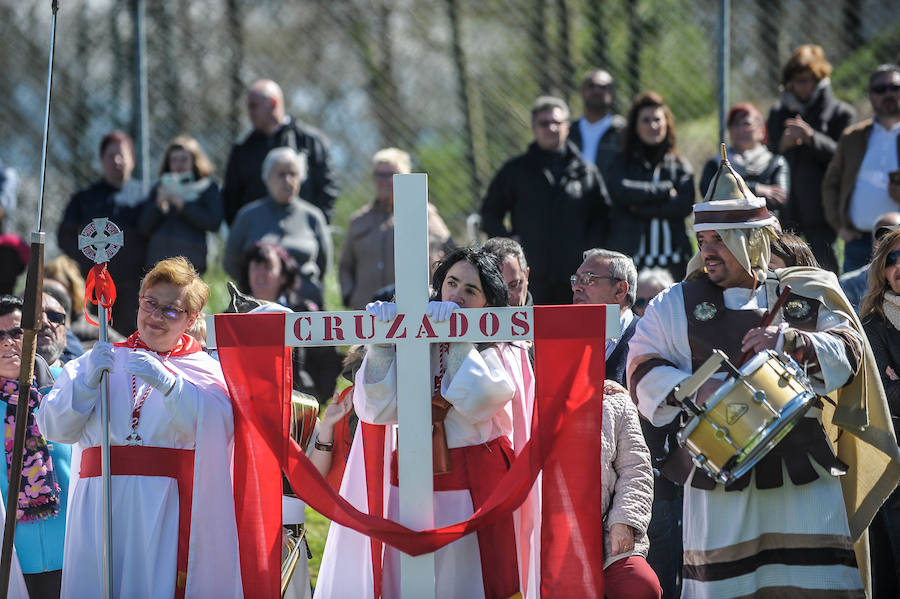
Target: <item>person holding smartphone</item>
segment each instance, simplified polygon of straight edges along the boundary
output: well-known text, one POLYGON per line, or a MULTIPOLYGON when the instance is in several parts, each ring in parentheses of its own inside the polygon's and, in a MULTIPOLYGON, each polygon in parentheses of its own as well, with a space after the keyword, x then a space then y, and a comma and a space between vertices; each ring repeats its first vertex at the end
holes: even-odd
POLYGON ((880 215, 898 210, 900 203, 900 165, 897 161, 900 129, 900 65, 884 64, 877 67, 870 76, 868 96, 873 110, 873 117, 846 129, 839 140, 835 154, 826 171, 822 187, 825 217, 845 243, 844 272, 866 265, 871 255, 873 226, 880 215))

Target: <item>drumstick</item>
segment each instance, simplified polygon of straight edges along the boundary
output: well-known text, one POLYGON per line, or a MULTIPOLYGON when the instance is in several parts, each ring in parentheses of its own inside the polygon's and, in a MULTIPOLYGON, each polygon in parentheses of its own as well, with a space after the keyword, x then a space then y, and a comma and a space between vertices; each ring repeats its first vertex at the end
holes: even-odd
MULTIPOLYGON (((764 328, 770 325, 788 297, 792 290, 791 285, 785 285, 774 306, 767 312, 764 315, 759 326, 764 328)), ((738 362, 736 363, 736 367, 739 368, 752 356, 752 350, 748 350, 742 354, 738 362)))

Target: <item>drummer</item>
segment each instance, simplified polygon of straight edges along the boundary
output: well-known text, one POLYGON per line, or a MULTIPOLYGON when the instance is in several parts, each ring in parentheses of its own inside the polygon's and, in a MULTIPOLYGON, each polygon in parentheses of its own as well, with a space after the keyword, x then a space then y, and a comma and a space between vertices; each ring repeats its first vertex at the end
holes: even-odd
MULTIPOLYGON (((724 488, 685 461, 683 596, 704 598, 798 593, 798 589, 843 591, 843 596, 862 596, 864 575, 858 570, 854 545, 900 475, 898 450, 888 423, 886 404, 860 324, 832 273, 804 266, 779 270, 780 282, 767 269, 774 222, 763 199, 752 196, 739 176, 724 161, 703 203, 694 206, 695 230, 700 252, 689 262, 687 279, 652 299, 629 345, 628 385, 642 415, 658 427, 679 418, 683 410, 673 393, 717 348, 723 350, 734 364, 745 351, 754 354, 768 349, 787 352, 808 373, 814 390, 821 395, 838 389, 833 421, 815 406, 794 430, 744 477, 724 488), (794 291, 770 326, 760 327, 766 306, 773 306, 781 285, 790 285, 794 291), (819 423, 845 428, 837 461, 819 423), (859 489, 845 508, 841 484, 859 489), (867 417, 871 428, 862 432, 867 417)), ((702 405, 722 382, 720 375, 703 383, 694 400, 702 405)))

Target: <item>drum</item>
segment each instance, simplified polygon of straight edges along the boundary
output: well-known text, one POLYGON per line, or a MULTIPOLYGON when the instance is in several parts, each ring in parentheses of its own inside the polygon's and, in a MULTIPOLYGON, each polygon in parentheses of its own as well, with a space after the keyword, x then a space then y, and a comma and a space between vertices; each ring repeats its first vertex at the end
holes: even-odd
POLYGON ((805 374, 789 356, 767 350, 753 357, 740 370, 740 375, 727 379, 711 396, 699 412, 693 415, 677 435, 679 441, 691 454, 696 465, 724 486, 745 474, 774 447, 778 444, 808 410, 816 397, 805 374))
POLYGON ((290 435, 300 446, 305 453, 314 434, 319 410, 319 405, 317 400, 310 395, 295 390, 292 392, 291 403, 290 435))

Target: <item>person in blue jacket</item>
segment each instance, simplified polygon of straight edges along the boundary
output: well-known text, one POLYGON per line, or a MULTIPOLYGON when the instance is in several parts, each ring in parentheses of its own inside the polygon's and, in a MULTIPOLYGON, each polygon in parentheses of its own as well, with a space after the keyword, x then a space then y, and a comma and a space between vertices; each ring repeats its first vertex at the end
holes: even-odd
MULTIPOLYGON (((15 548, 30 597, 59 598, 61 581, 67 500, 71 458, 71 445, 47 442, 39 430, 34 417, 34 411, 40 403, 41 398, 53 386, 53 378, 46 362, 38 355, 35 360, 34 381, 29 392, 29 407, 24 458, 17 513, 6 515, 18 519, 15 536, 15 548)), ((0 298, 0 414, 4 414, 4 470, 0 478, 0 489, 5 504, 8 490, 9 464, 15 426, 15 412, 20 395, 18 381, 24 332, 21 326, 23 303, 19 297, 3 294, 0 298)))

